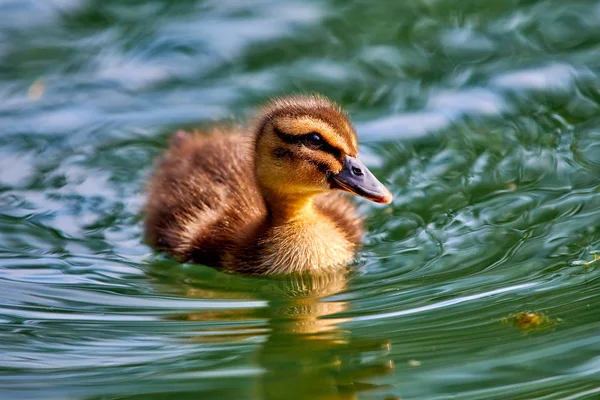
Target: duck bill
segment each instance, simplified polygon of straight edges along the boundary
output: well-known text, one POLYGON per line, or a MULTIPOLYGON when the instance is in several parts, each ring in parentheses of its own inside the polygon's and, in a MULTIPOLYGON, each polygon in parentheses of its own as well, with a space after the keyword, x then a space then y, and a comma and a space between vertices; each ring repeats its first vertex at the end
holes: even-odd
POLYGON ((354 194, 375 202, 385 204, 391 203, 392 199, 392 194, 366 167, 359 159, 346 155, 342 171, 330 178, 330 184, 333 189, 340 189, 354 194))

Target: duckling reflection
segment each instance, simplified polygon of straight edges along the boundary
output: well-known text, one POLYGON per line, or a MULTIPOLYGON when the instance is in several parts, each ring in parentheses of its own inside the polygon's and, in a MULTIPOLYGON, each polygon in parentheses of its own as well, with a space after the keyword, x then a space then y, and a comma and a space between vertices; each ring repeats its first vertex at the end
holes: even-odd
POLYGON ((321 296, 332 295, 331 287, 323 287, 322 284, 333 283, 340 290, 345 288, 346 281, 323 282, 315 280, 316 276, 299 278, 312 295, 303 296, 298 290, 295 297, 274 299, 270 300, 270 336, 256 356, 265 372, 257 388, 257 399, 355 399, 358 392, 377 388, 377 386, 363 382, 392 370, 394 364, 384 357, 389 349, 389 343, 380 341, 371 342, 350 340, 351 333, 339 327, 350 319, 334 316, 348 309, 349 305, 346 301, 325 301, 317 295, 319 289, 323 290, 321 296))
POLYGON ((187 290, 186 296, 197 298, 217 298, 232 299, 232 292, 239 298, 268 301, 267 308, 251 310, 204 311, 189 313, 176 319, 217 322, 248 321, 244 326, 225 330, 220 326, 217 336, 204 331, 192 340, 206 342, 245 341, 262 337, 266 338, 253 358, 263 372, 258 376, 254 385, 254 392, 247 395, 250 399, 326 399, 331 400, 354 399, 360 391, 378 389, 377 385, 366 383, 369 379, 391 372, 394 363, 387 357, 390 343, 383 341, 351 340, 351 333, 339 326, 350 319, 335 316, 349 309, 348 301, 324 299, 347 288, 347 272, 339 272, 334 274, 302 276, 291 276, 276 279, 242 277, 220 274, 219 279, 224 279, 220 288, 230 287, 231 283, 245 280, 240 287, 253 280, 253 289, 260 287, 258 295, 236 289, 229 293, 224 289, 215 288, 215 277, 211 276, 210 281, 197 283, 187 290), (267 322, 258 327, 256 321, 261 319, 267 322))

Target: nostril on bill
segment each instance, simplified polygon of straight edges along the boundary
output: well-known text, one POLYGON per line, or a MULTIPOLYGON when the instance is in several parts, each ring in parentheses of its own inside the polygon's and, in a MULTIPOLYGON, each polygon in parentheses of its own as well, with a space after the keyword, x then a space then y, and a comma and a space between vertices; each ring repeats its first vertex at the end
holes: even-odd
POLYGON ((363 175, 363 173, 361 169, 357 167, 352 167, 352 171, 355 175, 359 175, 357 176, 363 175))

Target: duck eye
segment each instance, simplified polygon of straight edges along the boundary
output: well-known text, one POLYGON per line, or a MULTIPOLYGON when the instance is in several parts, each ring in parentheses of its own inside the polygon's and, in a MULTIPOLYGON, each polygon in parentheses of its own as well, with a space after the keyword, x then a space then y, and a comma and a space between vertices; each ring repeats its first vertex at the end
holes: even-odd
POLYGON ((322 147, 324 143, 324 141, 322 137, 317 133, 308 133, 305 138, 305 142, 307 146, 314 149, 318 149, 322 147))

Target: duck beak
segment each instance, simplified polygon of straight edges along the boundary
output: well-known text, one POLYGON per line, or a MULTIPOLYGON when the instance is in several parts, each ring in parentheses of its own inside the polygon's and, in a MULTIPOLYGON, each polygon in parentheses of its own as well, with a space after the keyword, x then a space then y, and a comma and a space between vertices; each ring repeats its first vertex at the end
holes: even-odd
POLYGON ((387 204, 391 203, 392 199, 392 194, 367 168, 359 159, 346 155, 342 171, 330 178, 330 186, 335 189, 340 189, 357 195, 378 203, 387 204))

